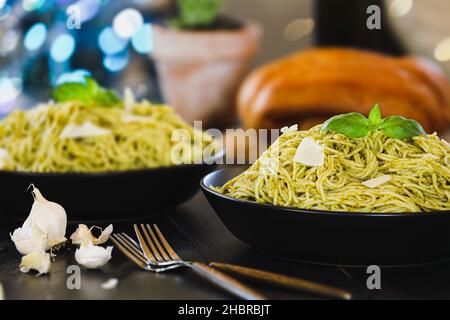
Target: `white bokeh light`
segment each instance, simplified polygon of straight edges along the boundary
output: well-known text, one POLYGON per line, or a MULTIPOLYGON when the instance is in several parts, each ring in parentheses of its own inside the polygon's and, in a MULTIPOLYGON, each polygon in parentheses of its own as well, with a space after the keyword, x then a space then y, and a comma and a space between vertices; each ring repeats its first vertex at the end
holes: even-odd
POLYGON ((13 78, 4 77, 0 78, 0 93, 1 91, 0 100, 0 106, 1 106, 10 102, 11 102, 19 96, 21 92, 22 88, 22 83, 20 79, 18 78, 13 78))
POLYGON ((315 20, 310 18, 306 19, 300 18, 290 21, 285 27, 283 31, 283 36, 286 41, 296 41, 308 35, 313 31, 315 27, 315 20))
POLYGON ((450 38, 447 38, 438 43, 438 44, 435 49, 434 54, 435 58, 439 61, 443 62, 450 61, 450 38))
POLYGON ((113 28, 116 33, 119 37, 127 39, 132 37, 142 26, 144 22, 143 18, 140 12, 135 9, 131 8, 127 8, 119 12, 115 17, 113 21, 113 28))
POLYGON ((399 18, 404 16, 409 13, 413 6, 413 0, 393 0, 390 5, 389 8, 389 14, 394 17, 399 18))

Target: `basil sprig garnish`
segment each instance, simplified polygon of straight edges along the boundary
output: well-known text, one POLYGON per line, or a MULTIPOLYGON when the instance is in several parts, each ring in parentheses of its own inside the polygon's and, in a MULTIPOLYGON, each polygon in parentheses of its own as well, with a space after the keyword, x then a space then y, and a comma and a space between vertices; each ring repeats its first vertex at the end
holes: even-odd
POLYGON ((389 116, 383 119, 379 106, 377 103, 371 110, 367 119, 362 113, 354 112, 335 116, 327 120, 322 126, 322 130, 327 130, 342 134, 350 138, 361 138, 367 136, 371 132, 378 130, 381 130, 387 137, 405 140, 408 140, 415 136, 426 133, 417 121, 399 116, 389 116))
POLYGON ((57 102, 78 101, 87 106, 95 106, 95 105, 108 107, 115 106, 119 106, 121 102, 119 95, 113 90, 108 90, 101 87, 99 85, 92 77, 85 77, 83 83, 73 82, 63 83, 55 88, 52 95, 53 100, 57 102))

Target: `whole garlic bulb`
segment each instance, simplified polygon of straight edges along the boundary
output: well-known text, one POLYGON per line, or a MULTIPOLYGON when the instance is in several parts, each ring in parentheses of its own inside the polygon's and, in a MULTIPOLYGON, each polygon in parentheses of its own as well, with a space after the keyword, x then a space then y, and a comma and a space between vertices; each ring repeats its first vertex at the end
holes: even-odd
POLYGON ((67 240, 65 236, 67 224, 67 216, 63 207, 57 203, 49 201, 43 197, 38 188, 34 188, 33 191, 35 198, 30 214, 38 228, 47 236, 49 248, 67 240))
POLYGON ((45 251, 47 248, 47 239, 43 233, 35 226, 25 227, 15 229, 13 233, 10 236, 15 245, 17 250, 23 255, 26 255, 34 252, 41 251, 45 251))
POLYGON ((29 215, 23 224, 21 228, 17 228, 10 236, 16 247, 19 252, 24 255, 39 251, 45 251, 67 240, 65 236, 67 224, 67 216, 63 207, 57 203, 49 201, 43 197, 40 191, 33 186, 32 192, 34 196, 34 201, 29 215))

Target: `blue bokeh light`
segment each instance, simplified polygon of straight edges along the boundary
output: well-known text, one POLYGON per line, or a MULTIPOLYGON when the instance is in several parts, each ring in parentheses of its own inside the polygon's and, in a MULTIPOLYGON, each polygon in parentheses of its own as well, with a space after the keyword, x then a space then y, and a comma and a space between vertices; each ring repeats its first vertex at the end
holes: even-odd
POLYGON ((26 11, 31 11, 40 9, 45 3, 46 0, 23 0, 22 3, 23 9, 26 11))
POLYGON ((109 55, 113 55, 118 53, 125 49, 128 43, 128 40, 119 38, 115 33, 111 27, 105 27, 101 32, 99 36, 98 41, 99 46, 103 53, 109 55))
POLYGON ((147 23, 140 28, 132 38, 131 42, 133 47, 137 52, 142 54, 146 54, 152 51, 153 47, 153 30, 151 24, 147 23))
POLYGON ((109 71, 113 72, 117 72, 122 70, 128 65, 129 61, 129 55, 127 50, 125 50, 125 51, 115 55, 109 55, 104 57, 103 60, 103 64, 105 68, 109 71))
POLYGON ((99 0, 80 0, 75 3, 75 4, 78 8, 80 12, 81 16, 81 22, 85 22, 95 17, 98 13, 101 5, 101 1, 99 0))
POLYGON ((44 23, 35 23, 26 33, 24 39, 24 45, 26 49, 31 51, 39 49, 44 43, 46 39, 47 35, 47 29, 44 23))
POLYGON ((83 69, 78 69, 71 72, 67 72, 63 73, 58 77, 56 81, 56 85, 59 85, 63 83, 69 83, 67 82, 76 83, 84 83, 85 81, 84 77, 89 76, 91 76, 91 72, 87 70, 83 69))
POLYGON ((50 54, 50 55, 54 61, 59 62, 63 62, 67 60, 71 57, 74 52, 75 48, 75 40, 72 35, 66 34, 61 34, 56 38, 51 47, 50 54))

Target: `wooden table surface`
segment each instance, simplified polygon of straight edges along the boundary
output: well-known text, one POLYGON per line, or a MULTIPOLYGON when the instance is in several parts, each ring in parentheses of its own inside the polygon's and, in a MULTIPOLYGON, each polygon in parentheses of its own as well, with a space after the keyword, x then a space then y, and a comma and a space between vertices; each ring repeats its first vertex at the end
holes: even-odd
MULTIPOLYGON (((350 290, 356 299, 441 299, 450 298, 450 260, 432 264, 403 267, 385 267, 381 269, 381 290, 368 290, 366 285, 367 275, 365 267, 326 266, 287 261, 270 257, 258 252, 234 237, 224 226, 200 192, 191 200, 178 208, 164 213, 160 218, 137 222, 156 222, 166 234, 182 258, 235 263, 268 270, 336 286, 350 290)), ((17 269, 21 258, 7 234, 19 226, 17 222, 0 221, 0 281, 3 285, 6 299, 229 299, 233 297, 216 288, 186 269, 160 274, 151 273, 140 270, 125 258, 117 249, 113 249, 113 259, 101 270, 81 270, 81 290, 68 290, 66 283, 69 275, 65 272, 69 265, 75 264, 74 255, 75 247, 69 246, 58 253, 52 266, 50 274, 39 277, 22 273, 17 269), (119 282, 116 288, 109 290, 102 289, 101 284, 111 278, 117 278, 119 282)), ((308 294, 270 287, 247 282, 271 299, 315 299, 319 298, 308 294)), ((131 222, 114 223, 115 231, 131 232, 131 222)), ((72 233, 77 225, 69 225, 67 235, 72 233)))

